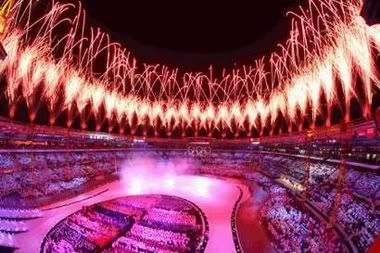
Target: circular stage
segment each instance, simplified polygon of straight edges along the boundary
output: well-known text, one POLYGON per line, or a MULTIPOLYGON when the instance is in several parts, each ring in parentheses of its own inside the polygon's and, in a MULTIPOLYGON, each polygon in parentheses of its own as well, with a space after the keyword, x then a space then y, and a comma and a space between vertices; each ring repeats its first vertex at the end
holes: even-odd
POLYGON ((201 209, 191 202, 182 198, 172 196, 152 194, 117 198, 85 207, 63 219, 51 229, 44 239, 41 246, 41 252, 139 252, 204 252, 208 239, 208 224, 205 216, 201 209))

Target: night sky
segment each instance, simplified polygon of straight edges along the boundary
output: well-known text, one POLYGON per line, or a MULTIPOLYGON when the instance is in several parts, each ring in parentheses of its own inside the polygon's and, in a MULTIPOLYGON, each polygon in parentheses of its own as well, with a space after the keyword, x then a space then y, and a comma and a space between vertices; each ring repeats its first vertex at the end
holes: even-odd
POLYGON ((232 65, 236 63, 250 63, 256 58, 267 54, 275 48, 277 44, 286 40, 289 30, 289 20, 286 16, 288 11, 293 10, 301 3, 306 2, 301 0, 236 1, 222 1, 214 2, 198 1, 133 1, 115 0, 111 3, 103 0, 83 0, 85 8, 88 12, 90 21, 102 27, 112 34, 115 39, 123 43, 134 52, 135 57, 147 63, 157 63, 181 67, 200 68, 210 65, 232 65))

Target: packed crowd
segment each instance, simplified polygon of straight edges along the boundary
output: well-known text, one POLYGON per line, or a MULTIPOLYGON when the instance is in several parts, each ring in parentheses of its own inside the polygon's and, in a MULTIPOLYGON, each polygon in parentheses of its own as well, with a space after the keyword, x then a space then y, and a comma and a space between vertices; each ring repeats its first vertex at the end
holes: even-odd
POLYGON ((159 195, 152 195, 150 196, 132 196, 113 200, 97 204, 93 206, 87 207, 73 214, 62 221, 51 230, 45 238, 42 247, 42 252, 54 252, 67 249, 77 251, 80 247, 89 251, 100 250, 107 252, 193 252, 201 247, 207 238, 208 227, 205 226, 205 216, 192 204, 179 198, 159 195))
MULTIPOLYGON (((198 173, 241 178, 256 182, 265 188, 271 195, 272 202, 267 203, 267 221, 271 221, 268 225, 272 233, 280 238, 278 242, 284 244, 281 249, 291 251, 291 248, 285 248, 286 244, 292 245, 292 240, 298 236, 300 242, 302 238, 319 238, 314 241, 313 251, 321 247, 328 251, 338 250, 341 246, 337 239, 330 241, 326 241, 326 237, 323 233, 327 230, 321 219, 327 221, 332 214, 333 205, 336 200, 337 190, 337 182, 339 174, 339 164, 329 163, 323 160, 317 161, 303 159, 284 155, 265 153, 250 153, 251 164, 244 162, 245 152, 241 153, 242 160, 232 155, 227 159, 217 159, 204 163, 197 169, 198 173), (306 175, 305 171, 308 164, 310 169, 307 199, 308 203, 316 208, 322 216, 318 217, 309 212, 305 213, 304 209, 297 204, 296 198, 286 192, 292 192, 302 198, 302 191, 286 184, 289 189, 279 185, 283 178, 295 185, 303 185, 306 175), (315 235, 310 235, 310 231, 314 231, 315 235), (286 233, 294 235, 286 237, 286 233), (260 173, 252 172, 259 169, 260 173), (220 168, 223 163, 223 170, 220 168)), ((344 186, 341 204, 338 209, 337 224, 341 226, 347 235, 347 239, 352 241, 356 248, 360 251, 366 251, 380 233, 379 205, 380 179, 378 175, 367 170, 361 170, 348 166, 345 172, 344 186)), ((304 245, 298 244, 293 247, 311 247, 311 245, 304 245)))
POLYGON ((117 168, 117 161, 124 157, 124 153, 120 152, 64 152, 0 152, 0 171, 2 179, 0 182, 0 206, 13 207, 34 207, 44 205, 72 195, 90 188, 113 178, 117 168))
POLYGON ((304 208, 290 195, 286 189, 272 181, 270 178, 258 173, 250 173, 248 179, 257 183, 266 191, 269 197, 261 210, 261 217, 269 232, 274 242, 275 247, 281 252, 342 252, 344 249, 338 237, 332 233, 328 232, 326 224, 323 222, 311 212, 304 208))
POLYGON ((355 201, 349 194, 344 194, 342 198, 341 207, 338 212, 338 221, 343 225, 345 229, 351 233, 353 241, 361 251, 366 250, 380 233, 380 221, 378 212, 374 210, 363 202, 355 201))
MULTIPOLYGON (((340 205, 337 214, 337 222, 341 225, 351 238, 354 243, 360 251, 365 251, 370 246, 380 233, 380 221, 378 211, 368 202, 356 197, 348 192, 346 191, 342 195, 340 205)), ((310 201, 327 215, 331 215, 337 191, 332 185, 326 185, 317 189, 313 189, 310 195, 310 201)))
POLYGON ((244 151, 239 152, 239 151, 234 152, 230 151, 230 152, 225 151, 223 152, 214 152, 208 160, 202 162, 202 164, 195 169, 193 173, 208 174, 215 175, 219 175, 227 177, 242 177, 251 171, 250 165, 252 153, 244 151), (221 165, 223 166, 221 170, 221 165))
POLYGON ((315 218, 309 213, 302 212, 299 208, 295 208, 293 203, 286 203, 290 200, 286 197, 274 198, 268 201, 262 211, 263 218, 267 224, 269 232, 274 239, 276 245, 280 250, 282 252, 342 252, 341 245, 338 239, 336 238, 331 241, 326 232, 327 227, 315 218))
POLYGON ((190 238, 186 234, 164 230, 159 228, 159 226, 155 227, 149 227, 138 224, 135 224, 132 228, 126 235, 127 237, 131 236, 136 238, 139 237, 145 240, 153 242, 158 244, 162 244, 165 247, 170 247, 178 250, 182 252, 184 251, 188 251, 187 245, 189 244, 190 238))
MULTIPOLYGON (((374 241, 380 233, 380 220, 378 212, 380 196, 380 177, 374 173, 358 170, 349 166, 344 173, 345 178, 343 188, 339 194, 342 194, 341 201, 337 213, 337 221, 360 251, 365 251, 374 241)), ((329 164, 322 161, 318 162, 310 161, 310 171, 308 195, 308 199, 309 203, 316 207, 325 217, 331 217, 338 192, 337 186, 339 171, 338 165, 329 164)), ((306 159, 298 159, 284 156, 265 154, 255 154, 254 159, 255 167, 267 175, 274 179, 284 176, 291 180, 302 184, 304 179, 307 163, 306 159)))
MULTIPOLYGON (((310 171, 309 184, 316 188, 322 185, 329 184, 335 184, 339 174, 339 164, 332 164, 322 161, 317 161, 302 159, 294 157, 268 154, 255 153, 252 158, 255 166, 263 169, 264 172, 275 178, 285 175, 295 181, 299 182, 303 182, 307 168, 309 162, 310 166, 310 171)), ((376 202, 380 201, 380 175, 374 172, 357 169, 351 166, 347 165, 347 169, 345 173, 345 184, 347 188, 354 193, 373 201, 376 202)))
POLYGON ((275 247, 281 252, 341 252, 343 249, 342 244, 337 236, 331 235, 326 234, 327 229, 326 224, 310 212, 303 209, 294 198, 293 196, 289 194, 287 189, 281 186, 271 178, 261 173, 253 172, 253 168, 247 167, 241 164, 221 171, 220 165, 213 165, 205 164, 198 169, 202 173, 222 176, 243 178, 258 184, 267 192, 270 197, 261 212, 262 219, 267 226, 272 237, 275 247))
POLYGON ((13 248, 15 243, 14 237, 12 233, 0 232, 0 244, 2 247, 13 248))
POLYGON ((13 252, 15 245, 14 234, 18 233, 22 233, 28 231, 28 228, 25 222, 25 220, 38 218, 42 216, 42 212, 37 209, 21 209, 15 208, 11 209, 7 208, 0 208, 0 252, 13 252))
POLYGON ((27 229, 24 222, 22 221, 17 221, 5 219, 0 219, 0 232, 13 233, 26 232, 27 230, 27 229))
POLYGON ((10 208, 0 208, 0 218, 7 219, 17 220, 32 219, 42 217, 42 212, 38 209, 30 209, 10 208))
POLYGON ((185 213, 181 213, 177 211, 173 210, 168 210, 157 208, 152 208, 150 212, 145 216, 144 215, 144 220, 146 220, 154 222, 161 222, 169 224, 182 224, 186 225, 195 226, 196 224, 196 217, 193 215, 185 213))
MULTIPOLYGON (((146 242, 142 241, 139 237, 136 238, 132 236, 129 237, 121 236, 112 244, 112 248, 108 249, 107 248, 104 252, 108 253, 112 253, 117 252, 117 253, 128 252, 157 252, 157 248, 153 245, 148 242, 146 242)), ((159 252, 166 253, 173 253, 176 252, 169 249, 166 249, 160 248, 159 252)))

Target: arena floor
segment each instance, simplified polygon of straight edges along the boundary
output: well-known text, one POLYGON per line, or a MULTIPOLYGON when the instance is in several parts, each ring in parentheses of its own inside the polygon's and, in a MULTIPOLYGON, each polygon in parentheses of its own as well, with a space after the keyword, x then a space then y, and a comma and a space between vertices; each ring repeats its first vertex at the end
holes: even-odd
MULTIPOLYGON (((242 203, 250 197, 249 189, 244 185, 238 181, 220 178, 197 176, 183 175, 178 176, 169 183, 160 187, 150 188, 145 188, 141 185, 134 185, 134 191, 132 194, 163 194, 181 197, 192 202, 202 209, 206 216, 209 224, 209 239, 205 252, 235 252, 235 248, 232 236, 231 223, 231 215, 234 204, 239 197, 240 193, 239 186, 243 193, 242 203)), ((131 190, 122 181, 117 181, 73 198, 45 207, 43 211, 43 218, 27 221, 28 232, 16 235, 15 238, 15 245, 19 248, 18 252, 23 252, 27 253, 40 251, 41 242, 50 229, 63 219, 73 213, 84 207, 100 202, 129 195, 131 195, 131 190)))

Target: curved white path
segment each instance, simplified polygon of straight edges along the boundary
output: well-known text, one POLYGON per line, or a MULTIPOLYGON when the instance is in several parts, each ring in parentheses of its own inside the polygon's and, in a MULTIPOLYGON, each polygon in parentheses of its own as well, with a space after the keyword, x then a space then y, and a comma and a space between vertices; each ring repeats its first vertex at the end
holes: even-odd
MULTIPOLYGON (((249 196, 249 189, 238 181, 234 180, 202 176, 183 175, 176 177, 175 182, 170 182, 170 185, 161 185, 152 189, 144 189, 141 186, 138 190, 140 194, 152 193, 172 195, 184 198, 194 203, 203 210, 207 218, 209 225, 209 240, 206 248, 206 252, 223 252, 227 253, 235 251, 230 222, 233 206, 239 195, 238 185, 243 191, 243 200, 249 196)), ((96 189, 71 199, 60 202, 44 208, 52 208, 66 204, 73 203, 69 205, 50 210, 43 211, 43 218, 27 221, 28 232, 16 235, 15 238, 15 245, 20 248, 15 252, 28 253, 39 252, 41 243, 44 237, 52 227, 67 216, 83 207, 111 199, 129 195, 128 187, 121 182, 117 181, 100 187, 96 189), (91 196, 103 191, 109 189, 93 198, 86 199, 91 196), (87 200, 78 202, 74 202, 83 199, 87 200)))

